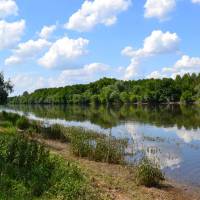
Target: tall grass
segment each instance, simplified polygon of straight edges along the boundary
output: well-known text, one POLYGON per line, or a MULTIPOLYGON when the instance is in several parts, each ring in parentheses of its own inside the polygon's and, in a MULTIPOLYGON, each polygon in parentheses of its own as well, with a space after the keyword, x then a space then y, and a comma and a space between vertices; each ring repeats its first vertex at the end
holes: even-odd
POLYGON ((136 168, 136 180, 139 185, 143 185, 147 187, 152 187, 159 186, 160 184, 164 179, 164 175, 160 169, 158 165, 152 162, 148 159, 147 158, 143 158, 140 162, 136 168))
POLYGON ((127 142, 124 140, 120 140, 113 137, 108 137, 102 134, 98 134, 91 131, 80 128, 71 128, 70 139, 71 137, 71 145, 72 153, 77 156, 90 158, 88 159, 101 162, 106 162, 110 163, 121 164, 125 162, 125 150, 127 146, 127 142))
POLYGON ((61 158, 53 156, 45 148, 34 141, 28 139, 23 136, 17 136, 10 139, 6 138, 2 139, 0 143, 0 199, 7 199, 11 200, 18 199, 37 199, 35 198, 44 199, 67 199, 72 200, 77 199, 84 200, 95 199, 86 178, 79 167, 75 164, 70 162, 64 162, 61 158))
POLYGON ((94 161, 105 162, 110 163, 121 164, 125 162, 125 150, 127 146, 127 140, 122 140, 107 136, 104 134, 96 133, 92 131, 77 127, 64 127, 60 125, 56 124, 51 126, 46 126, 41 122, 31 121, 26 118, 22 116, 22 117, 18 115, 9 113, 3 113, 3 117, 8 120, 9 119, 16 119, 11 122, 16 125, 18 129, 25 130, 31 130, 32 133, 37 133, 44 137, 49 139, 58 140, 62 142, 70 142, 71 149, 73 154, 80 157, 84 157, 94 161))
POLYGON ((25 117, 23 116, 19 118, 16 122, 17 129, 18 128, 22 130, 26 130, 31 126, 30 121, 25 117))
POLYGON ((34 132, 41 135, 43 137, 47 139, 58 140, 62 142, 68 142, 69 140, 69 138, 66 130, 65 127, 62 126, 58 124, 56 124, 49 126, 45 126, 42 122, 36 121, 31 121, 31 128, 32 132, 34 132))

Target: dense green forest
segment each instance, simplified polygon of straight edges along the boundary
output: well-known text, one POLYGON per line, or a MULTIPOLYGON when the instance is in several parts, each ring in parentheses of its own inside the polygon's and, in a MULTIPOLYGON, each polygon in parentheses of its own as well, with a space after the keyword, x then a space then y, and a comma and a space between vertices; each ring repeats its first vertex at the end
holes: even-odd
POLYGON ((27 91, 21 96, 9 98, 9 103, 14 104, 91 104, 89 103, 98 104, 115 104, 138 103, 165 103, 176 102, 191 103, 200 100, 200 74, 186 74, 182 77, 178 75, 175 79, 170 78, 156 79, 150 79, 136 80, 124 81, 113 79, 108 78, 104 78, 92 83, 86 84, 81 84, 70 86, 63 87, 59 88, 51 88, 39 89, 29 95, 27 91))

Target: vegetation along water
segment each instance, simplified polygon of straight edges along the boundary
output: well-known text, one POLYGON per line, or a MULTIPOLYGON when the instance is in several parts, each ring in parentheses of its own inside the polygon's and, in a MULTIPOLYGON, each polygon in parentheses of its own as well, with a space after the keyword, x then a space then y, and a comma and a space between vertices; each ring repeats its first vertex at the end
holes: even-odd
MULTIPOLYGON (((191 187, 193 192, 199 186, 200 178, 199 161, 200 145, 199 129, 200 119, 199 106, 191 103, 198 102, 198 76, 186 75, 182 78, 157 80, 128 81, 124 82, 111 79, 104 79, 87 85, 71 86, 65 87, 71 90, 70 94, 63 92, 65 88, 38 90, 31 94, 25 92, 23 96, 8 98, 8 104, 0 107, 0 155, 1 159, 0 166, 0 199, 68 199, 73 200, 80 199, 156 199, 191 199, 198 198, 199 192, 186 194, 185 189, 191 187), (63 101, 56 101, 50 93, 58 95, 55 90, 66 95, 63 101), (74 101, 79 94, 80 99, 84 99, 84 95, 90 91, 91 96, 88 101, 74 101), (172 88, 179 88, 178 98, 174 98, 172 88), (140 93, 130 92, 134 87, 139 88, 140 93), (137 97, 135 102, 130 99, 133 94, 137 97), (91 88, 96 88, 96 93, 91 93, 91 88), (188 81, 187 85, 182 84, 183 79, 188 81), (171 104, 171 102, 180 102, 183 104, 171 104), (191 95, 184 95, 186 90, 191 95), (72 101, 65 100, 70 96, 72 101), (113 92, 118 94, 113 98, 113 92), (175 184, 174 181, 178 182, 180 185, 175 184)), ((0 100, 5 104, 9 93, 12 89, 11 82, 5 82, 2 75, 1 92, 5 96, 0 100)))

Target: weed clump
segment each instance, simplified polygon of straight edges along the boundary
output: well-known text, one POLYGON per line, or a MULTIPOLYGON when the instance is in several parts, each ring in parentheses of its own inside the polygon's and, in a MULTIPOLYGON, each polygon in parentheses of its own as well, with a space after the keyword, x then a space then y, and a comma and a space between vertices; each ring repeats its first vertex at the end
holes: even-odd
POLYGON ((164 179, 164 176, 162 172, 159 167, 148 159, 147 158, 143 158, 145 159, 142 159, 136 168, 136 180, 137 184, 146 186, 147 187, 155 187, 160 185, 161 181, 165 180, 164 179))
POLYGON ((19 118, 16 122, 17 129, 18 128, 22 130, 27 130, 30 126, 31 125, 29 121, 26 117, 23 116, 19 118))

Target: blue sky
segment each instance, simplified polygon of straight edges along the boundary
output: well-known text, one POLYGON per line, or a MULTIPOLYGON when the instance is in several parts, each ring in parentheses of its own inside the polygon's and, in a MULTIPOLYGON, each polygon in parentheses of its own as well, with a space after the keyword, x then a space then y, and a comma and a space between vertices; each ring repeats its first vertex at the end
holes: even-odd
POLYGON ((155 78, 170 77, 174 78, 178 74, 200 72, 200 0, 85 0, 87 1, 79 0, 39 0, 0 0, 0 70, 4 72, 6 79, 10 78, 15 86, 13 95, 17 95, 26 90, 30 92, 42 87, 56 87, 74 84, 91 82, 103 77, 110 77, 127 80, 143 78, 155 78))

